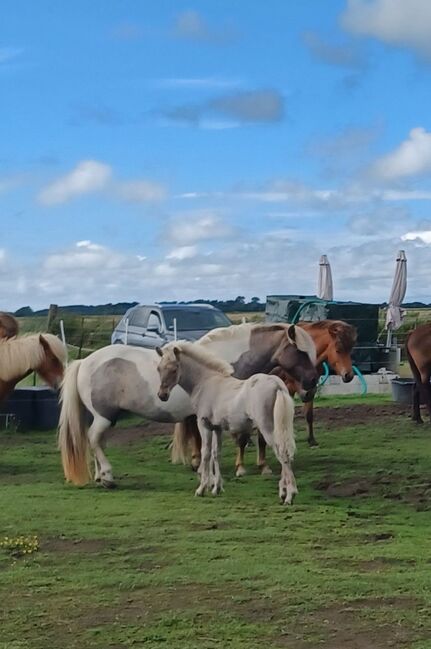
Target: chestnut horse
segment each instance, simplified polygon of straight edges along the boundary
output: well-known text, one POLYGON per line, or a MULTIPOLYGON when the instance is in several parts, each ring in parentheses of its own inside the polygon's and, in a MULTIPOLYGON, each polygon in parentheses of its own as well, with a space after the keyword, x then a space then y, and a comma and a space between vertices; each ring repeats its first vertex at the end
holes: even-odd
MULTIPOLYGON (((298 325, 309 333, 316 347, 317 358, 316 363, 319 373, 323 374, 322 366, 324 362, 328 363, 335 372, 342 377, 343 382, 348 383, 354 378, 352 366, 351 353, 356 342, 357 336, 355 327, 343 321, 328 320, 313 322, 298 321, 298 325)), ((315 395, 311 393, 311 398, 304 402, 303 408, 308 427, 308 445, 313 446, 318 446, 313 427, 314 421, 314 413, 313 404, 315 395)), ((244 452, 249 440, 243 436, 239 441, 238 451, 236 460, 237 476, 245 475, 244 460, 244 452)), ((273 372, 284 381, 292 398, 298 390, 298 384, 284 369, 276 368, 273 372)), ((260 434, 258 440, 258 465, 264 474, 271 471, 266 462, 266 443, 260 434)))
POLYGON ((66 350, 62 342, 55 336, 51 334, 35 334, 26 336, 0 341, 0 402, 6 399, 19 381, 29 375, 34 371, 53 388, 58 388, 63 378, 63 370, 66 359, 66 350))
POLYGON ((419 326, 408 334, 405 345, 407 356, 415 382, 413 394, 413 407, 412 418, 419 424, 423 423, 420 411, 420 397, 422 396, 423 400, 427 407, 431 418, 431 388, 430 384, 431 368, 431 323, 427 323, 419 326))
POLYGON ((12 338, 17 336, 19 327, 17 321, 13 315, 4 312, 0 312, 0 339, 7 339, 12 338))

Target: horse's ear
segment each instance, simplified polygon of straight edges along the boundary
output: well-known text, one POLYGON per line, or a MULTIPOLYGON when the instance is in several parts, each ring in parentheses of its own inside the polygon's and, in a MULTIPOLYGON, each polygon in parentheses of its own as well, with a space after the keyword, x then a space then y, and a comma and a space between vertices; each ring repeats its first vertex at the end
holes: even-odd
POLYGON ((178 361, 180 357, 180 349, 178 347, 174 347, 173 350, 175 356, 178 361))
POLYGON ((296 331, 295 324, 294 326, 293 324, 289 326, 288 331, 288 336, 294 344, 296 341, 296 331))
POLYGON ((155 349, 155 350, 160 357, 164 356, 163 355, 163 352, 161 348, 157 346, 155 349))
POLYGON ((46 351, 50 351, 50 347, 48 342, 41 333, 40 335, 39 333, 39 342, 44 349, 46 351))

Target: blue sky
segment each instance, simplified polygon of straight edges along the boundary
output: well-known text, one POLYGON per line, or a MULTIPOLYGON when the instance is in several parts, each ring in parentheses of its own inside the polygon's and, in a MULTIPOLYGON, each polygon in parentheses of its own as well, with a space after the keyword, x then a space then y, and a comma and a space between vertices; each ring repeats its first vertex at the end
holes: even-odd
POLYGON ((0 247, 0 308, 109 301, 216 298, 316 291, 318 258, 326 252, 332 264, 336 298, 375 301, 388 299, 397 250, 406 249, 409 268, 408 300, 430 300, 428 272, 431 259, 431 101, 431 3, 427 0, 318 0, 253 2, 249 0, 200 0, 193 3, 98 0, 64 3, 3 0, 0 33, 0 214, 3 226, 0 247))

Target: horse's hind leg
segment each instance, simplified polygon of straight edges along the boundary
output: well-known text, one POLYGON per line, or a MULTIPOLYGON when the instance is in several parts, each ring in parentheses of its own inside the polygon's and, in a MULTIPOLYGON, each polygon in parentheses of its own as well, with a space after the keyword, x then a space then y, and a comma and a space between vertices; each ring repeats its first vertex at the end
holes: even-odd
POLYGON ((286 449, 280 449, 278 445, 275 442, 273 432, 263 427, 260 429, 267 444, 272 447, 273 451, 281 465, 281 475, 279 483, 279 497, 281 502, 285 504, 291 504, 298 491, 294 474, 291 465, 292 459, 289 455, 286 449))
POLYGON ((200 483, 195 492, 195 496, 203 496, 207 488, 209 487, 211 478, 212 433, 212 429, 203 423, 198 424, 202 440, 201 453, 201 464, 199 468, 200 478, 200 483))
POLYGON ((223 480, 221 475, 220 466, 219 462, 222 444, 222 435, 221 430, 214 430, 212 434, 211 464, 212 466, 212 483, 213 481, 212 494, 217 496, 223 489, 223 480))
POLYGON ((271 475, 272 471, 267 463, 266 458, 266 448, 267 444, 264 438, 260 432, 258 432, 258 446, 257 465, 260 469, 262 475, 271 475))
POLYGON ((104 443, 103 436, 106 431, 111 425, 111 421, 99 415, 95 415, 93 422, 88 431, 88 436, 89 442, 95 456, 95 462, 96 468, 95 475, 95 479, 106 487, 114 487, 115 485, 112 473, 112 467, 104 453, 104 443))
POLYGON ((412 406, 413 410, 412 417, 413 421, 419 424, 423 424, 423 420, 421 416, 420 409, 420 399, 421 393, 420 386, 416 380, 413 389, 413 402, 412 406))
POLYGON ((236 477, 241 477, 246 474, 246 470, 244 465, 244 461, 245 449, 249 440, 249 436, 245 434, 240 434, 237 438, 237 453, 235 463, 236 472, 235 473, 236 477))

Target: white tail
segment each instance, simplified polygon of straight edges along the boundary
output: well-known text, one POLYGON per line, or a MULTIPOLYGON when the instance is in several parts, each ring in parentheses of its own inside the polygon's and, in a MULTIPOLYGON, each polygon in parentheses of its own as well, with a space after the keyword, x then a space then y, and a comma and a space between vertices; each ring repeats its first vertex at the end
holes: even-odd
POLYGON ((281 456, 288 456, 289 460, 293 460, 296 448, 293 423, 294 415, 294 403, 292 398, 289 394, 286 389, 279 389, 277 392, 273 410, 274 424, 274 442, 281 456))
POLYGON ((85 419, 85 410, 80 397, 77 386, 77 378, 81 361, 74 361, 66 370, 61 390, 61 409, 59 425, 58 443, 61 454, 64 473, 66 480, 70 481, 77 485, 83 485, 88 483, 90 479, 87 430, 85 419))

